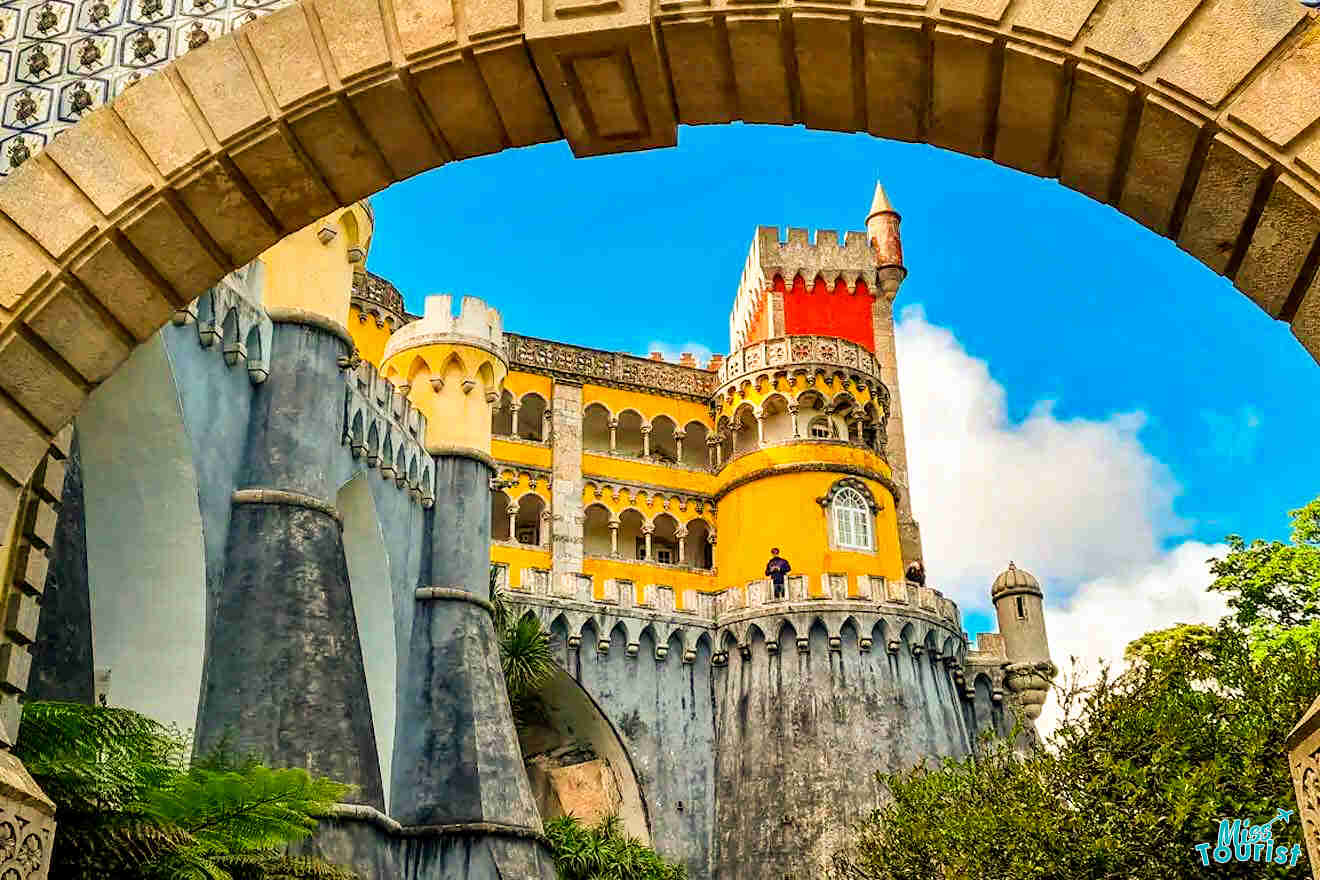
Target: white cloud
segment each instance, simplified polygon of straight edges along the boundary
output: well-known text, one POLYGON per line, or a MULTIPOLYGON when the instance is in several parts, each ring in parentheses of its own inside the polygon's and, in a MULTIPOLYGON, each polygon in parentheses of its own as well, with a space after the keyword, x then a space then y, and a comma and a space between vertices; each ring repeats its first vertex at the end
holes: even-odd
POLYGON ((679 344, 660 341, 652 341, 640 356, 649 357, 652 352, 661 352, 664 356, 666 361, 677 363, 682 353, 690 353, 694 355, 698 365, 704 367, 709 361, 713 353, 709 347, 695 342, 690 342, 679 344))
MULTIPOLYGON (((1214 623, 1228 612, 1225 595, 1206 591, 1212 579, 1206 560, 1229 552, 1225 545, 1211 545, 1189 540, 1141 568, 1085 582, 1069 599, 1053 608, 1047 603, 1045 620, 1052 658, 1061 671, 1059 681, 1072 670, 1071 658, 1076 657, 1083 682, 1092 680, 1106 661, 1114 672, 1121 671, 1123 653, 1128 643, 1147 632, 1181 623, 1214 623)), ((1036 725, 1043 735, 1053 729, 1060 715, 1055 694, 1051 694, 1036 725)))
POLYGON ((967 354, 949 330, 929 324, 920 308, 905 309, 896 333, 913 509, 921 526, 927 569, 933 584, 967 606, 987 607, 990 582, 1011 560, 1034 573, 1045 585, 1078 583, 1156 560, 1165 539, 1180 533, 1185 526, 1172 509, 1179 488, 1166 466, 1145 451, 1138 435, 1146 417, 1140 412, 1114 414, 1103 420, 1059 419, 1048 401, 1040 401, 1020 424, 1009 421, 1004 389, 991 375, 986 363, 967 354))
MULTIPOLYGON (((1187 526, 1172 510, 1179 487, 1166 466, 1144 449, 1139 436, 1145 417, 1139 412, 1113 414, 1101 420, 1059 419, 1048 401, 1038 402, 1023 421, 1008 418, 1005 390, 991 375, 987 364, 967 354, 950 331, 930 324, 920 308, 904 309, 896 332, 913 508, 921 527, 929 582, 959 602, 963 609, 988 609, 990 581, 1011 559, 1040 578, 1046 595, 1047 631, 1054 663, 1067 670, 1070 656, 1077 656, 1093 676, 1104 659, 1118 669, 1126 644, 1144 633, 1178 623, 1214 622, 1225 612, 1224 597, 1205 592, 1211 579, 1206 561, 1227 548, 1190 541, 1165 549, 1187 526)), ((1053 728, 1059 711, 1052 696, 1037 726, 1043 733, 1053 728)), ((1252 430, 1259 419, 1246 409, 1234 422, 1252 430)))

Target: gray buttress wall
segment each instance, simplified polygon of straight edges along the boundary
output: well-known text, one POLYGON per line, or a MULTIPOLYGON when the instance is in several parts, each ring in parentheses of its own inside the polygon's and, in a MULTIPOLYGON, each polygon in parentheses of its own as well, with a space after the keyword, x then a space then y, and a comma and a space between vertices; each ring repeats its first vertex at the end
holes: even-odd
POLYGON ((914 656, 904 636, 895 655, 883 649, 883 637, 875 639, 876 650, 861 652, 855 628, 842 629, 839 650, 830 650, 826 629, 818 621, 805 636, 805 653, 800 650, 800 635, 786 624, 777 636, 778 652, 771 654, 760 631, 752 631, 749 658, 731 649, 727 666, 716 670, 714 683, 716 714, 716 845, 713 876, 719 880, 818 876, 848 826, 876 807, 880 794, 874 773, 907 768, 925 757, 966 755, 971 747, 960 700, 947 667, 926 655, 914 656))
POLYGON ((684 646, 677 632, 671 637, 666 659, 656 660, 654 631, 648 628, 641 633, 636 657, 627 657, 626 638, 620 626, 612 630, 608 654, 599 653, 596 626, 588 622, 576 651, 568 648, 562 636, 555 641, 570 672, 593 697, 627 744, 648 811, 653 845, 665 858, 685 864, 693 880, 709 877, 715 810, 715 729, 711 690, 711 649, 708 635, 697 640, 695 661, 683 663, 684 646))

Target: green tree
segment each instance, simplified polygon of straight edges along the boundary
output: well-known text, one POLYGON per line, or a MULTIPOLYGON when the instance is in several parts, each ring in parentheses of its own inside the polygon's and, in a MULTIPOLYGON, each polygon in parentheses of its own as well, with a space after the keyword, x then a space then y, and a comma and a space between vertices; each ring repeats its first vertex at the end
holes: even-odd
MULTIPOLYGON (((1007 740, 986 739, 975 757, 879 777, 889 797, 859 827, 849 846, 834 858, 837 875, 858 880, 997 880, 1123 878, 1142 880, 1215 877, 1297 877, 1305 869, 1248 862, 1203 865, 1196 845, 1216 842, 1219 820, 1241 818, 1257 824, 1296 806, 1283 748, 1285 736, 1320 690, 1320 656, 1314 634, 1320 615, 1315 592, 1320 580, 1320 500, 1293 514, 1294 540, 1290 545, 1230 539, 1227 557, 1209 562, 1216 579, 1212 589, 1227 593, 1232 613, 1216 626, 1182 625, 1146 634, 1129 645, 1122 675, 1103 670, 1097 682, 1080 688, 1076 676, 1061 691, 1066 716, 1045 744, 1026 753, 1014 751, 1007 740)), ((1289 846, 1301 840, 1296 818, 1273 826, 1275 843, 1289 846)))
POLYGON ((51 871, 52 880, 101 880, 108 877, 145 880, 354 880, 356 874, 317 859, 285 855, 285 845, 309 836, 327 810, 347 793, 349 787, 296 769, 273 770, 252 759, 238 759, 223 749, 189 763, 187 741, 176 731, 128 709, 39 701, 26 704, 15 752, 56 805, 59 824, 51 871))
POLYGON ((570 816, 561 816, 546 822, 546 834, 552 845, 558 876, 562 880, 687 880, 684 866, 669 864, 643 843, 626 835, 617 817, 606 817, 594 826, 589 826, 570 816))

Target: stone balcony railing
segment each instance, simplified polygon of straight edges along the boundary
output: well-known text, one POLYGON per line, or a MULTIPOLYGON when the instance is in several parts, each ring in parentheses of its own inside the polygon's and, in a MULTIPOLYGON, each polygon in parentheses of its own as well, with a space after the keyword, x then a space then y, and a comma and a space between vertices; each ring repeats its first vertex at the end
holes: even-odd
POLYGON ((789 575, 784 597, 775 599, 769 579, 754 580, 716 592, 703 592, 691 587, 677 592, 672 586, 661 584, 642 584, 642 601, 636 601, 636 581, 610 578, 603 580, 600 598, 596 596, 595 577, 585 574, 568 574, 555 581, 549 569, 523 568, 519 587, 508 587, 507 571, 501 574, 501 583, 515 599, 520 596, 586 604, 620 613, 630 608, 692 618, 694 623, 710 627, 812 602, 867 603, 888 606, 939 621, 961 635, 961 620, 958 606, 936 589, 874 575, 821 574, 817 576, 789 575))
POLYGON ((823 336, 786 336, 748 344, 728 356, 717 372, 717 381, 721 387, 737 381, 743 377, 761 370, 779 368, 790 369, 801 368, 811 370, 817 367, 823 368, 830 372, 839 369, 851 374, 857 374, 875 382, 880 381, 880 365, 874 355, 863 346, 847 340, 823 336))

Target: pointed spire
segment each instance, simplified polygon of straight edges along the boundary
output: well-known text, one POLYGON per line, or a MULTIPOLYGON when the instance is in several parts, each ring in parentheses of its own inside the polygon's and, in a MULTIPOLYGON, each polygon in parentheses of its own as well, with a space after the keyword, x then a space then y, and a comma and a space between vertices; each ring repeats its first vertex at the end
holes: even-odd
POLYGON ((867 222, 876 215, 884 213, 896 213, 885 192, 881 183, 877 181, 870 211, 867 217, 867 222))
POLYGON ((878 279, 881 289, 892 303, 905 274, 899 228, 901 218, 890 202, 881 184, 877 181, 870 212, 865 220, 868 239, 877 261, 878 279))

